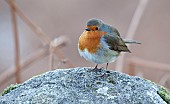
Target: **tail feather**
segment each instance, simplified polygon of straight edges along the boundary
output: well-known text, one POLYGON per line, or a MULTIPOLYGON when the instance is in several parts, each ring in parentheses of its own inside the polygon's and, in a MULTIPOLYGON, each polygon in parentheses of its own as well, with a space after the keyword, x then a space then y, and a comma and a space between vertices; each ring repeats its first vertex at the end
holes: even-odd
POLYGON ((133 40, 129 40, 123 39, 124 42, 128 44, 142 44, 140 42, 133 40))

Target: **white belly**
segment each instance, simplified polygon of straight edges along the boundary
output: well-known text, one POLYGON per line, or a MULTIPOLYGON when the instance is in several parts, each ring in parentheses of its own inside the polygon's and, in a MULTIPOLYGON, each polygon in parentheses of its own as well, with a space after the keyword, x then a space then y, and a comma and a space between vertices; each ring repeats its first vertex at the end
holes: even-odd
POLYGON ((94 54, 92 52, 92 54, 87 51, 89 50, 85 49, 84 51, 80 51, 79 49, 80 56, 84 57, 85 59, 91 62, 93 62, 99 64, 107 63, 114 62, 117 58, 119 55, 119 53, 115 51, 109 49, 105 49, 101 47, 97 52, 98 53, 94 54))

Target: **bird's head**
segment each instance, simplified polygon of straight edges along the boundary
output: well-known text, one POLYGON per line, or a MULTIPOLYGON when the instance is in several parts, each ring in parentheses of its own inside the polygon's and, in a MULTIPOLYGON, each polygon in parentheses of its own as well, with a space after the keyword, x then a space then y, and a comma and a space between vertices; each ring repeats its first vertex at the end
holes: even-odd
POLYGON ((86 29, 84 30, 89 31, 94 31, 99 30, 103 23, 104 22, 98 19, 91 19, 89 20, 88 20, 86 29))

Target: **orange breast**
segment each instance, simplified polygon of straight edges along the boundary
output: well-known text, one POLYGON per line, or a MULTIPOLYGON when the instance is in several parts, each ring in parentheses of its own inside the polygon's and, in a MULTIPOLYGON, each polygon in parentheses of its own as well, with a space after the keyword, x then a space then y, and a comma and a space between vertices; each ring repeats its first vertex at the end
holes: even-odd
POLYGON ((79 40, 79 49, 83 51, 85 49, 89 50, 87 51, 91 53, 96 53, 98 48, 100 47, 100 39, 102 36, 103 35, 107 34, 105 33, 107 32, 96 31, 98 30, 94 31, 84 31, 80 37, 79 40))

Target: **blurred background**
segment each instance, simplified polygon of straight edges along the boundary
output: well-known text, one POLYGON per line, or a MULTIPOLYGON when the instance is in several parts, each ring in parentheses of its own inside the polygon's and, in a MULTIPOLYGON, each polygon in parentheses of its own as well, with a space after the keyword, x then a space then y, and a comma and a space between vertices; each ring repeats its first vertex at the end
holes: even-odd
MULTIPOLYGON (((108 1, 100 0, 35 0, 0 0, 0 67, 0 92, 7 86, 11 84, 20 83, 34 76, 53 69, 60 68, 83 67, 95 67, 94 63, 87 62, 84 58, 80 57, 77 49, 77 45, 79 37, 84 30, 88 19, 93 18, 97 18, 103 20, 103 21, 116 27, 123 38, 128 38, 140 41, 142 45, 133 45, 129 46, 131 53, 122 54, 115 63, 110 63, 108 69, 119 71, 132 75, 143 77, 164 86, 170 90, 170 34, 170 0, 106 0, 108 1)), ((105 63, 104 65, 100 65, 100 67, 105 67, 105 63)))

